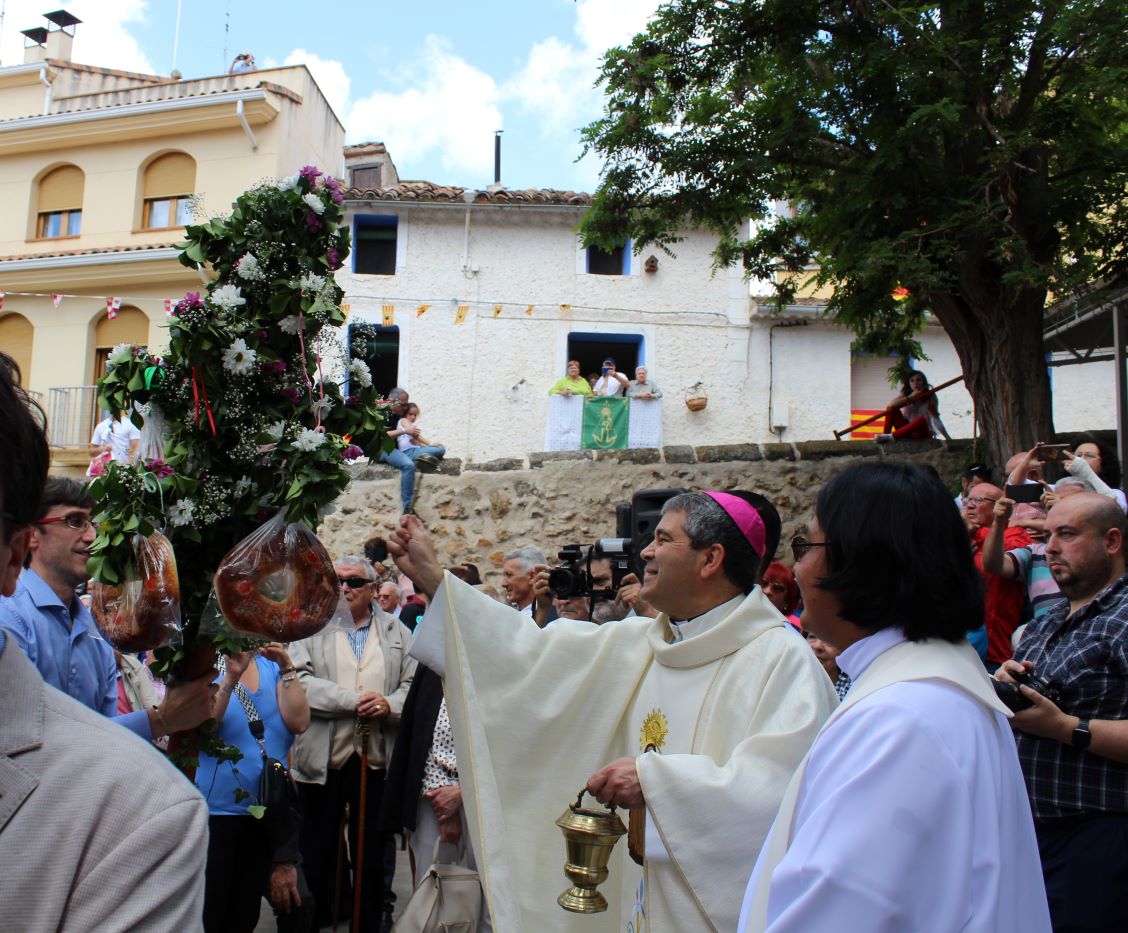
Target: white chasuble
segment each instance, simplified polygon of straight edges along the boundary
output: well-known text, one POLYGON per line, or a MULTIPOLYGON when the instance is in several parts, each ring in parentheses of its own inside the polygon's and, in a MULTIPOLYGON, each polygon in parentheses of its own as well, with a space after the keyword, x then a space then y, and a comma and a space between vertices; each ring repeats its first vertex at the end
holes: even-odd
POLYGON ((788 779, 837 701, 833 688, 812 652, 757 589, 709 629, 670 644, 671 627, 664 615, 600 625, 559 619, 542 630, 534 622, 447 574, 418 630, 411 654, 442 675, 458 758, 467 819, 495 929, 501 933, 562 930, 623 931, 632 915, 637 870, 621 839, 611 859, 609 880, 600 888, 610 903, 606 913, 579 916, 562 910, 555 898, 570 885, 563 873, 564 845, 555 821, 595 771, 618 758, 639 755, 640 727, 651 707, 660 706, 677 734, 678 751, 641 755, 637 767, 647 807, 648 835, 655 834, 663 849, 647 862, 650 931, 735 929, 748 871, 773 820, 788 779))

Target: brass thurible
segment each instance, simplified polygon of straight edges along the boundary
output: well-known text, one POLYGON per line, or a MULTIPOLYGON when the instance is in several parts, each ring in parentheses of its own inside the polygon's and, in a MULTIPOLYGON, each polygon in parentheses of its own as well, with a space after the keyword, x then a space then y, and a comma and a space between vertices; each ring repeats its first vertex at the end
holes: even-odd
POLYGON ((626 830, 613 805, 606 811, 580 807, 586 789, 581 789, 576 800, 555 822, 564 834, 566 849, 564 872, 573 885, 557 897, 557 903, 566 910, 578 913, 596 913, 605 911, 608 907, 607 899, 596 888, 608 878, 608 864, 615 845, 626 830))

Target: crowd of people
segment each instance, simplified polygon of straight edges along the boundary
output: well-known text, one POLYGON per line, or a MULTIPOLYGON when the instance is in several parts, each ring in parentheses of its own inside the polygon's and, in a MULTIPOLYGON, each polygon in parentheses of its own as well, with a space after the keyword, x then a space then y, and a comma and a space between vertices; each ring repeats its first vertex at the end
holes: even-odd
POLYGON ((654 382, 649 380, 647 366, 636 366, 634 381, 617 370, 615 358, 608 357, 603 360, 600 373, 591 373, 587 377, 581 376, 581 363, 577 360, 568 360, 565 374, 549 388, 548 394, 567 396, 624 397, 647 400, 662 398, 662 391, 654 382))
MULTIPOLYGON (((430 532, 408 507, 394 533, 333 564, 349 620, 304 640, 231 655, 198 681, 158 683, 140 658, 111 651, 81 599, 95 505, 80 482, 46 477, 48 457, 42 422, 9 361, 0 355, 0 406, 12 446, 0 479, 0 685, 0 863, 7 923, 14 929, 253 930, 264 895, 275 907, 279 930, 308 931, 351 917, 354 931, 390 929, 397 836, 409 839, 417 879, 437 860, 476 869, 484 895, 465 928, 520 931, 570 928, 555 896, 565 887, 555 815, 581 791, 628 818, 628 842, 613 853, 605 915, 585 921, 592 929, 791 931, 869 930, 1086 931, 1119 929, 1128 896, 1128 592, 1123 541, 1128 528, 1116 456, 1095 437, 1070 451, 1040 443, 1000 469, 971 464, 955 500, 934 470, 888 459, 842 469, 816 493, 807 526, 781 555, 781 516, 764 496, 739 490, 694 491, 671 497, 630 573, 597 552, 580 554, 584 585, 560 593, 543 550, 529 541, 504 554, 498 591, 470 564, 443 568, 430 532), (278 839, 254 813, 262 768, 270 758, 289 763, 301 812, 300 829, 278 839), (201 756, 193 785, 162 756, 160 739, 210 720, 242 757, 236 762, 201 756), (1066 475, 1051 484, 1046 475, 1055 457, 1066 475), (43 827, 67 827, 47 845, 43 827)), ((405 391, 394 390, 387 431, 406 444, 385 456, 407 474, 412 449, 428 449, 405 391)), ((643 369, 630 384, 612 365, 601 375, 609 395, 652 386, 643 369)))

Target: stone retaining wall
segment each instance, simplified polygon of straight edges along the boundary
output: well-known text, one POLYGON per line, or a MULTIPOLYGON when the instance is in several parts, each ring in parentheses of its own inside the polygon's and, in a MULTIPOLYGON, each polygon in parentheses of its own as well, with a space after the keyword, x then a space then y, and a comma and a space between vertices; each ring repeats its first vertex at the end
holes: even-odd
MULTIPOLYGON (((814 494, 837 471, 863 458, 892 457, 934 466, 954 488, 970 454, 968 441, 941 442, 932 440, 880 445, 870 441, 850 442, 819 441, 790 444, 753 444, 612 451, 545 452, 529 454, 527 465, 515 458, 468 465, 447 459, 440 473, 422 477, 415 509, 439 540, 443 563, 475 562, 488 582, 497 583, 505 552, 530 544, 542 549, 552 563, 563 544, 586 543, 615 534, 615 506, 642 488, 684 487, 691 490, 739 488, 761 492, 774 502, 784 521, 783 542, 798 533, 809 517, 814 494)), ((375 534, 387 537, 399 516, 399 472, 380 464, 355 467, 355 478, 338 501, 338 511, 326 518, 319 534, 333 555, 361 554, 364 540, 375 534)), ((779 558, 791 562, 781 546, 779 558)))

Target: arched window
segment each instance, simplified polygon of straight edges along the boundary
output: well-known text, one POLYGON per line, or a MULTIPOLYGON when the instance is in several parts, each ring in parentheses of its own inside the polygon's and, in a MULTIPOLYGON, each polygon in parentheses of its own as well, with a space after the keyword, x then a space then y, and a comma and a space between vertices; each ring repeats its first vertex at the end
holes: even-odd
POLYGON ((17 313, 7 313, 0 316, 0 348, 18 364, 21 373, 22 383, 25 388, 30 385, 30 376, 34 330, 33 325, 24 317, 17 313))
POLYGON ((147 315, 136 307, 123 305, 113 320, 104 313, 100 316, 95 327, 95 355, 93 381, 99 379, 105 372, 108 359, 114 347, 123 343, 146 347, 149 340, 150 321, 147 315))
POLYGON ((54 238, 78 236, 81 231, 81 218, 84 188, 84 173, 77 166, 63 165, 49 172, 39 181, 38 213, 36 231, 38 238, 54 238))
POLYGON ((143 204, 142 225, 143 229, 161 229, 188 225, 193 220, 189 200, 195 189, 195 160, 185 153, 170 153, 156 159, 146 167, 143 180, 143 204))

